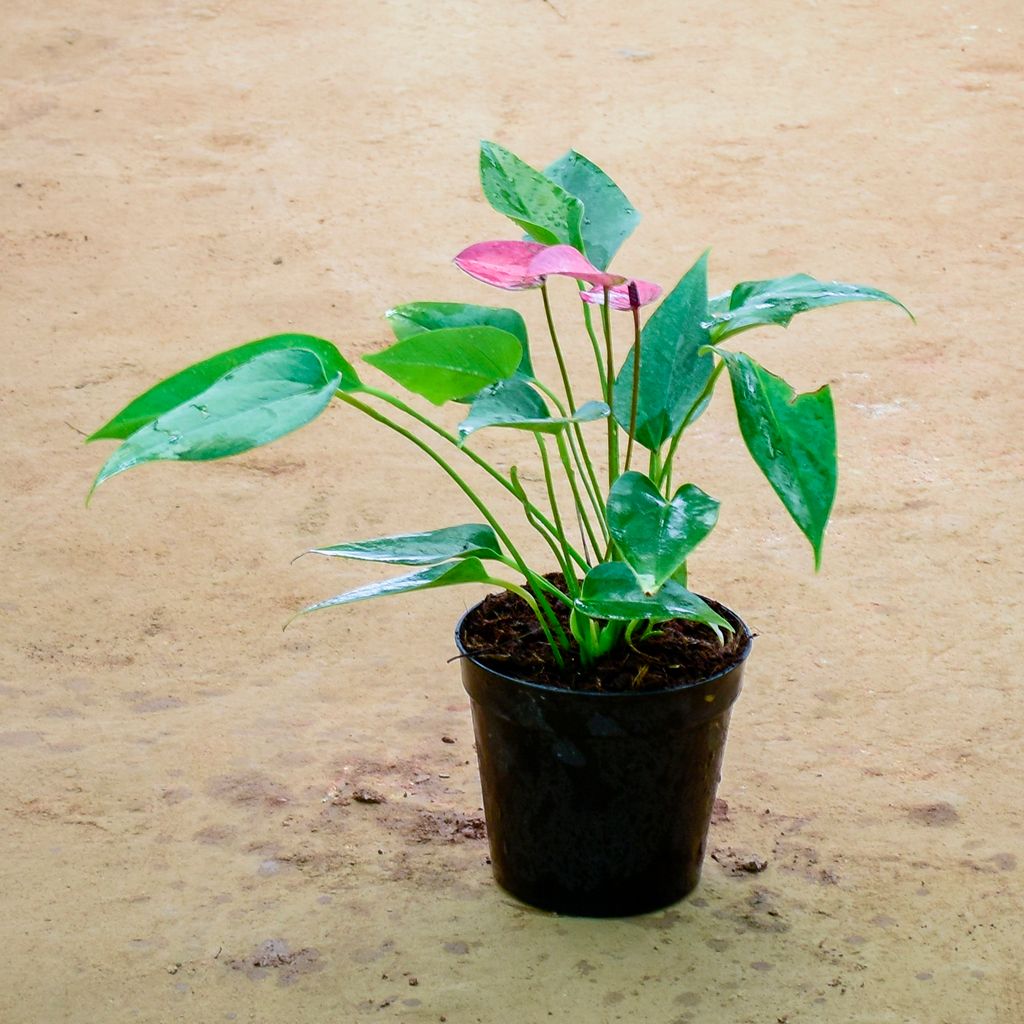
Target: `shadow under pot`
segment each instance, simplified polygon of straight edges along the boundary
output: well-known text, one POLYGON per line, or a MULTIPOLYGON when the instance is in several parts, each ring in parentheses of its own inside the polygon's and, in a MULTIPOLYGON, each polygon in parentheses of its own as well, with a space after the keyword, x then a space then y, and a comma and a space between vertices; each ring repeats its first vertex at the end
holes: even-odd
POLYGON ((649 691, 574 691, 531 682, 492 670, 467 653, 465 638, 472 625, 475 608, 465 614, 455 630, 464 686, 470 697, 493 871, 499 885, 526 904, 567 915, 602 917, 635 915, 663 908, 685 897, 699 882, 714 799, 719 780, 731 708, 739 693, 744 665, 752 644, 750 632, 740 618, 723 606, 714 604, 746 638, 734 665, 711 677, 676 687, 649 691))

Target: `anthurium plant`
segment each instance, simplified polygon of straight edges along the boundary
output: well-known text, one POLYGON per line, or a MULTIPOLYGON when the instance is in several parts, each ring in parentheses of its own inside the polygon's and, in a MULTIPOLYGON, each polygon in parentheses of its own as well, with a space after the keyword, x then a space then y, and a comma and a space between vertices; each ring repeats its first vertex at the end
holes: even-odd
POLYGON ((220 353, 171 376, 136 398, 89 438, 121 441, 92 486, 145 462, 215 460, 266 444, 312 421, 335 400, 398 434, 443 470, 483 521, 316 548, 318 555, 388 563, 413 570, 312 604, 307 612, 387 595, 470 583, 495 585, 519 595, 533 611, 557 666, 589 666, 619 646, 650 634, 668 619, 693 619, 719 633, 731 623, 688 588, 687 559, 716 525, 720 503, 698 484, 674 479, 674 461, 684 436, 704 412, 720 379, 729 378, 742 437, 752 457, 811 546, 817 568, 837 483, 836 426, 829 386, 802 395, 734 345, 739 334, 760 326, 787 326, 796 314, 851 301, 899 301, 872 287, 819 280, 804 274, 742 283, 710 297, 705 251, 643 321, 642 311, 663 295, 659 285, 608 268, 640 217, 619 187, 593 162, 571 150, 541 172, 493 142, 480 147, 480 175, 485 199, 527 236, 474 243, 454 257, 458 269, 498 290, 538 292, 542 343, 552 347, 558 379, 544 382, 533 368, 530 333, 520 311, 502 306, 416 301, 386 312, 395 341, 363 361, 404 393, 373 384, 328 340, 304 334, 279 334, 220 353), (533 435, 541 484, 529 487, 516 466, 504 472, 473 448, 482 430, 518 430, 533 435), (576 283, 581 319, 571 336, 557 328, 548 294, 561 278, 576 283), (465 475, 466 469, 515 498, 519 523, 501 522, 484 495, 465 475), (565 585, 524 559, 520 529, 538 533, 565 585), (463 418, 451 429, 423 409, 459 402, 463 418))

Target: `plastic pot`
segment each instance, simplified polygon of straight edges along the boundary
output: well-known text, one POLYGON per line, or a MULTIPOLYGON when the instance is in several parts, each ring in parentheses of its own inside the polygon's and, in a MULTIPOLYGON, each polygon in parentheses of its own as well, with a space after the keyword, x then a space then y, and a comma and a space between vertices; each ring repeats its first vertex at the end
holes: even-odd
POLYGON ((685 897, 699 881, 714 798, 719 780, 731 707, 740 691, 743 668, 751 647, 750 632, 736 615, 723 609, 748 638, 739 662, 725 672, 692 684, 657 691, 578 692, 542 685, 491 670, 466 653, 463 637, 472 608, 457 626, 463 684, 470 697, 493 870, 496 881, 516 898, 541 909, 577 916, 625 916, 661 909, 685 897))

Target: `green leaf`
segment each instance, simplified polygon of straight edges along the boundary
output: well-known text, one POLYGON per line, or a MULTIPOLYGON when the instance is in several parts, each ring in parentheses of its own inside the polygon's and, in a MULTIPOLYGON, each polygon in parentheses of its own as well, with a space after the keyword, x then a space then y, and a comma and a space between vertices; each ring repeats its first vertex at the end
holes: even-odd
POLYGON ((527 164, 508 150, 492 142, 482 142, 480 148, 480 174, 483 193, 490 204, 496 211, 510 218, 537 241, 546 244, 566 243, 582 251, 584 243, 582 235, 583 204, 560 186, 527 164))
POLYGON ((500 544, 494 531, 488 526, 480 524, 467 524, 418 533, 391 536, 314 549, 310 553, 358 560, 375 561, 404 565, 432 565, 452 559, 473 556, 496 558, 501 556, 500 544))
POLYGON ((721 638, 720 628, 733 629, 731 623, 712 609, 705 601, 671 579, 652 595, 644 591, 632 569, 623 562, 606 562, 593 567, 585 578, 580 596, 574 603, 578 611, 593 618, 627 621, 645 620, 659 622, 677 618, 706 623, 721 638))
POLYGON ((631 471, 620 475, 609 492, 606 510, 609 531, 623 557, 635 572, 640 586, 646 593, 654 592, 678 572, 691 552, 711 531, 717 522, 719 503, 693 484, 681 486, 671 501, 666 501, 652 481, 642 473, 631 471))
MULTIPOLYGON (((677 431, 707 382, 714 362, 709 354, 699 355, 699 350, 710 341, 705 322, 707 318, 707 255, 706 251, 662 302, 644 326, 641 336, 640 380, 637 422, 635 436, 636 442, 651 450, 656 450, 677 431)), ((632 348, 614 385, 613 410, 616 420, 625 430, 629 429, 633 382, 634 352, 632 348)))
POLYGON ((829 386, 810 393, 796 395, 793 388, 783 380, 767 371, 747 355, 718 349, 727 364, 741 432, 749 451, 790 514, 813 546, 816 568, 820 568, 823 539, 836 492, 838 474, 834 409, 829 386))
POLYGON ((94 482, 92 490, 107 479, 134 466, 158 460, 202 461, 234 455, 274 440, 313 420, 327 405, 342 381, 341 372, 327 370, 318 353, 300 347, 257 353, 246 362, 234 367, 204 390, 156 417, 127 438, 106 462, 94 482))
POLYGON ((510 377, 520 364, 523 350, 518 338, 506 331, 490 326, 446 328, 412 335, 382 351, 363 357, 366 361, 411 391, 438 405, 470 395, 489 385, 510 377))
POLYGON ((455 327, 490 326, 506 331, 519 339, 523 348, 522 360, 514 375, 533 380, 534 374, 530 357, 526 324, 521 314, 513 309, 458 303, 432 302, 417 302, 405 304, 387 311, 386 316, 396 337, 400 341, 420 333, 455 327))
POLYGON ((748 329, 764 325, 787 326, 795 315, 811 310, 844 303, 860 301, 885 301, 896 305, 912 316, 905 306, 890 294, 868 286, 835 282, 820 282, 805 273, 769 280, 738 283, 729 295, 717 296, 709 305, 711 338, 716 343, 748 329))
POLYGON ((332 607, 354 603, 372 598, 468 583, 485 583, 490 580, 484 564, 477 558, 470 557, 462 560, 435 565, 415 573, 363 586, 302 609, 301 614, 332 607))
POLYGON ((330 375, 337 373, 341 376, 340 391, 358 391, 361 385, 354 369, 330 342, 309 335, 297 334, 281 334, 247 344, 221 353, 191 366, 159 383, 132 401, 106 424, 86 440, 111 439, 125 439, 158 417, 190 401, 231 370, 264 353, 300 348, 316 354, 330 375))
POLYGON ((514 379, 503 381, 484 389, 474 400, 467 417, 459 424, 458 431, 463 440, 478 429, 498 426, 551 434, 561 431, 569 424, 593 421, 609 415, 608 406, 601 402, 588 402, 581 406, 573 417, 552 417, 542 397, 525 382, 514 379))
POLYGON ((641 217, 622 191, 601 169, 579 153, 570 150, 544 170, 544 175, 583 202, 582 235, 585 253, 592 263, 602 270, 606 269, 623 242, 632 234, 641 217))

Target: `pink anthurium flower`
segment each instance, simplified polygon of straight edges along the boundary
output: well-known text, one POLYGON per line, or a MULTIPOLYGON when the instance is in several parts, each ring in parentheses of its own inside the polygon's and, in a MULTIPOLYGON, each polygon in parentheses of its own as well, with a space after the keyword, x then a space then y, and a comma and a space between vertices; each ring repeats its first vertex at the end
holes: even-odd
POLYGON ((530 269, 530 263, 537 254, 549 247, 540 243, 508 240, 478 242, 461 251, 454 259, 455 265, 471 276, 485 283, 507 290, 519 290, 537 287, 542 283, 541 278, 530 269))
POLYGON ((533 275, 540 277, 552 275, 566 276, 589 283, 600 288, 623 284, 627 278, 601 271, 587 260, 577 249, 569 245, 562 244, 546 247, 535 255, 529 265, 529 272, 533 275))
MULTIPOLYGON (((662 292, 662 288, 655 283, 641 280, 633 280, 626 284, 621 284, 610 288, 608 294, 610 308, 621 310, 627 310, 648 304, 658 298, 662 292), (636 296, 636 303, 631 299, 630 292, 632 286, 636 296)), ((581 299, 589 304, 604 305, 604 287, 596 287, 581 293, 581 299)))

